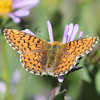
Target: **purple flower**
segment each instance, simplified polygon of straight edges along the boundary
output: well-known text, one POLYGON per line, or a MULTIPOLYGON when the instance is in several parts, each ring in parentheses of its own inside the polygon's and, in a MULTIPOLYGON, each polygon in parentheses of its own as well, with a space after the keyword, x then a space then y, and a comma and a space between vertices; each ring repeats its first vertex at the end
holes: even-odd
POLYGON ((20 18, 26 16, 30 15, 29 14, 29 9, 34 8, 32 7, 36 7, 40 0, 1 0, 0 3, 1 3, 0 6, 0 16, 3 15, 7 14, 10 18, 12 18, 15 23, 19 23, 20 22, 20 18))
MULTIPOLYGON (((73 41, 75 37, 78 32, 79 26, 78 24, 73 25, 73 23, 70 24, 65 26, 64 35, 63 36, 62 43, 64 44, 68 42, 73 41)), ((47 25, 49 33, 50 42, 48 43, 50 43, 54 42, 53 33, 52 27, 50 22, 48 19, 47 24, 47 25)), ((64 78, 63 74, 62 76, 59 76, 58 79, 59 82, 63 82, 64 78)), ((82 30, 79 34, 78 38, 79 40, 82 36, 83 35, 83 31, 82 30)), ((34 33, 27 31, 29 34, 34 34, 34 33)), ((76 70, 79 69, 75 66, 74 68, 76 68, 76 70)), ((24 32, 25 32, 25 31, 24 30, 24 32)))
POLYGON ((2 81, 0 79, 0 94, 2 94, 6 93, 7 89, 6 84, 2 81))
POLYGON ((17 90, 16 89, 16 85, 19 84, 19 83, 22 78, 21 72, 20 69, 16 69, 13 73, 13 75, 11 77, 10 82, 11 94, 14 96, 17 90))
POLYGON ((33 32, 28 29, 24 29, 26 30, 22 30, 22 31, 34 36, 36 36, 33 32))
POLYGON ((21 79, 21 73, 19 69, 16 69, 11 78, 11 84, 12 86, 18 83, 21 79))
MULTIPOLYGON (((64 35, 63 36, 62 43, 64 44, 68 42, 73 41, 75 37, 78 32, 79 26, 78 24, 74 25, 73 24, 73 23, 70 24, 65 26, 64 35)), ((47 24, 49 32, 50 42, 51 44, 54 40, 53 37, 53 33, 51 24, 49 20, 48 19, 47 24)), ((59 82, 63 82, 64 78, 63 74, 62 76, 59 76, 58 79, 59 82)), ((83 32, 82 30, 79 34, 78 39, 80 39, 82 37, 83 33, 83 32)))
POLYGON ((34 96, 34 100, 49 100, 50 96, 50 92, 47 88, 47 91, 43 92, 45 93, 39 94, 34 96))

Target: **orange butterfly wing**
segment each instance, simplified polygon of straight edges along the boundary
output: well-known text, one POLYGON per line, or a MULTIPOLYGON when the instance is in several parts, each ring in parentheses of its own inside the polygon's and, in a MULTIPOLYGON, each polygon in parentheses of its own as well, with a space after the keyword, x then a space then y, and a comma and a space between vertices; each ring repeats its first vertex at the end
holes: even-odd
POLYGON ((81 39, 66 43, 67 44, 61 44, 57 41, 52 44, 50 44, 47 42, 32 35, 19 31, 11 29, 5 29, 4 33, 7 40, 10 45, 21 54, 21 61, 26 70, 35 74, 41 75, 46 74, 48 74, 54 76, 58 76, 63 75, 69 72, 75 65, 77 61, 77 59, 83 56, 91 51, 99 39, 97 38, 99 37, 90 37, 81 39), (56 47, 59 49, 54 49, 54 47, 56 47))
POLYGON ((5 37, 8 43, 16 50, 21 54, 21 59, 20 59, 22 64, 26 70, 35 74, 37 74, 42 75, 47 73, 46 66, 45 68, 47 61, 48 49, 50 46, 51 45, 47 42, 32 35, 19 31, 12 29, 5 29, 4 32, 5 37))
POLYGON ((63 52, 60 50, 59 49, 57 56, 56 57, 55 66, 52 70, 51 68, 50 74, 54 76, 60 76, 68 73, 71 69, 71 68, 75 66, 76 60, 77 59, 74 59, 68 55, 64 54, 64 52, 63 52))
POLYGON ((25 33, 24 32, 12 29, 5 29, 4 32, 5 37, 8 43, 16 50, 20 53, 32 52, 32 51, 36 52, 40 50, 45 50, 50 47, 50 44, 47 42, 32 35, 25 33))
POLYGON ((56 76, 60 76, 68 73, 75 65, 77 61, 77 59, 89 53, 93 48, 96 44, 99 39, 98 37, 87 37, 89 38, 85 38, 69 42, 60 46, 60 48, 56 57, 55 67, 52 69, 50 73, 52 73, 52 75, 56 76))
POLYGON ((41 75, 47 74, 47 70, 45 66, 46 66, 47 62, 47 60, 48 50, 42 50, 44 51, 37 52, 27 53, 29 54, 25 53, 27 54, 21 54, 21 62, 26 70, 34 74, 41 75))
POLYGON ((86 37, 88 38, 83 38, 78 40, 72 41, 65 44, 61 47, 66 54, 68 54, 73 58, 79 58, 87 54, 91 51, 98 41, 100 39, 97 37, 86 37))

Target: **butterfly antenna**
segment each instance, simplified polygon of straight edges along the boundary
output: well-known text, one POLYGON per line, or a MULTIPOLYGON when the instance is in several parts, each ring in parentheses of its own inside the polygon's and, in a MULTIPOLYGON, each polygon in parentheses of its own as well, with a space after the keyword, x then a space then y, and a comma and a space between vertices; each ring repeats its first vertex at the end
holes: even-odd
POLYGON ((49 37, 48 37, 40 31, 38 32, 43 35, 45 37, 50 40, 49 37))

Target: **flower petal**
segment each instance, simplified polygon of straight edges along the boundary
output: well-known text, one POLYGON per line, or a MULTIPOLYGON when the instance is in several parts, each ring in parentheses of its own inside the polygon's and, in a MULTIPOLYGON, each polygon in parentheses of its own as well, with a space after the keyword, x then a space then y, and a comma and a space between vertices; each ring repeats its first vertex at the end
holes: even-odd
POLYGON ((47 20, 47 25, 49 33, 50 41, 51 44, 54 40, 53 37, 53 32, 51 24, 49 20, 47 20))
POLYGON ((28 29, 24 29, 26 30, 22 30, 22 31, 34 36, 36 36, 33 32, 28 29))
POLYGON ((83 35, 83 31, 81 31, 78 37, 79 40, 82 36, 83 35))
POLYGON ((79 25, 77 23, 74 27, 73 31, 72 36, 70 39, 70 41, 73 41, 78 31, 79 27, 79 25))
POLYGON ((47 98, 45 96, 41 95, 35 95, 34 98, 34 100, 47 100, 47 98))
POLYGON ((29 16, 27 15, 29 15, 29 11, 27 10, 19 9, 21 10, 18 10, 12 13, 16 16, 19 17, 29 16))
POLYGON ((64 80, 64 76, 62 75, 63 76, 59 76, 58 79, 59 82, 63 82, 64 80))
POLYGON ((19 17, 14 16, 14 14, 13 13, 9 13, 8 16, 13 19, 13 20, 15 23, 19 23, 21 21, 19 17))
POLYGON ((41 1, 39 0, 15 0, 14 2, 13 0, 12 8, 15 9, 22 8, 28 6, 32 6, 33 7, 37 6, 37 4, 41 1))
POLYGON ((66 42, 68 38, 68 25, 66 25, 65 28, 63 38, 62 42, 63 44, 66 43, 66 42))
POLYGON ((21 73, 20 69, 16 69, 16 70, 13 74, 10 81, 11 81, 11 86, 15 85, 16 84, 20 82, 18 81, 20 81, 22 77, 21 78, 21 73))
POLYGON ((72 22, 69 26, 68 34, 68 38, 66 42, 69 42, 69 40, 71 37, 73 29, 73 25, 74 26, 72 22))
POLYGON ((0 93, 1 95, 5 93, 6 93, 7 88, 5 83, 1 81, 0 82, 0 93))

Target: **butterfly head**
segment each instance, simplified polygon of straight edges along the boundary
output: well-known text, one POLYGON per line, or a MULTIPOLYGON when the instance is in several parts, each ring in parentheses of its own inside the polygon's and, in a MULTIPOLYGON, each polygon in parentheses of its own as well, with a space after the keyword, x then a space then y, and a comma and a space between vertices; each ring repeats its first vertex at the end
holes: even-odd
POLYGON ((64 44, 58 41, 55 41, 50 44, 53 46, 60 46, 64 44))

